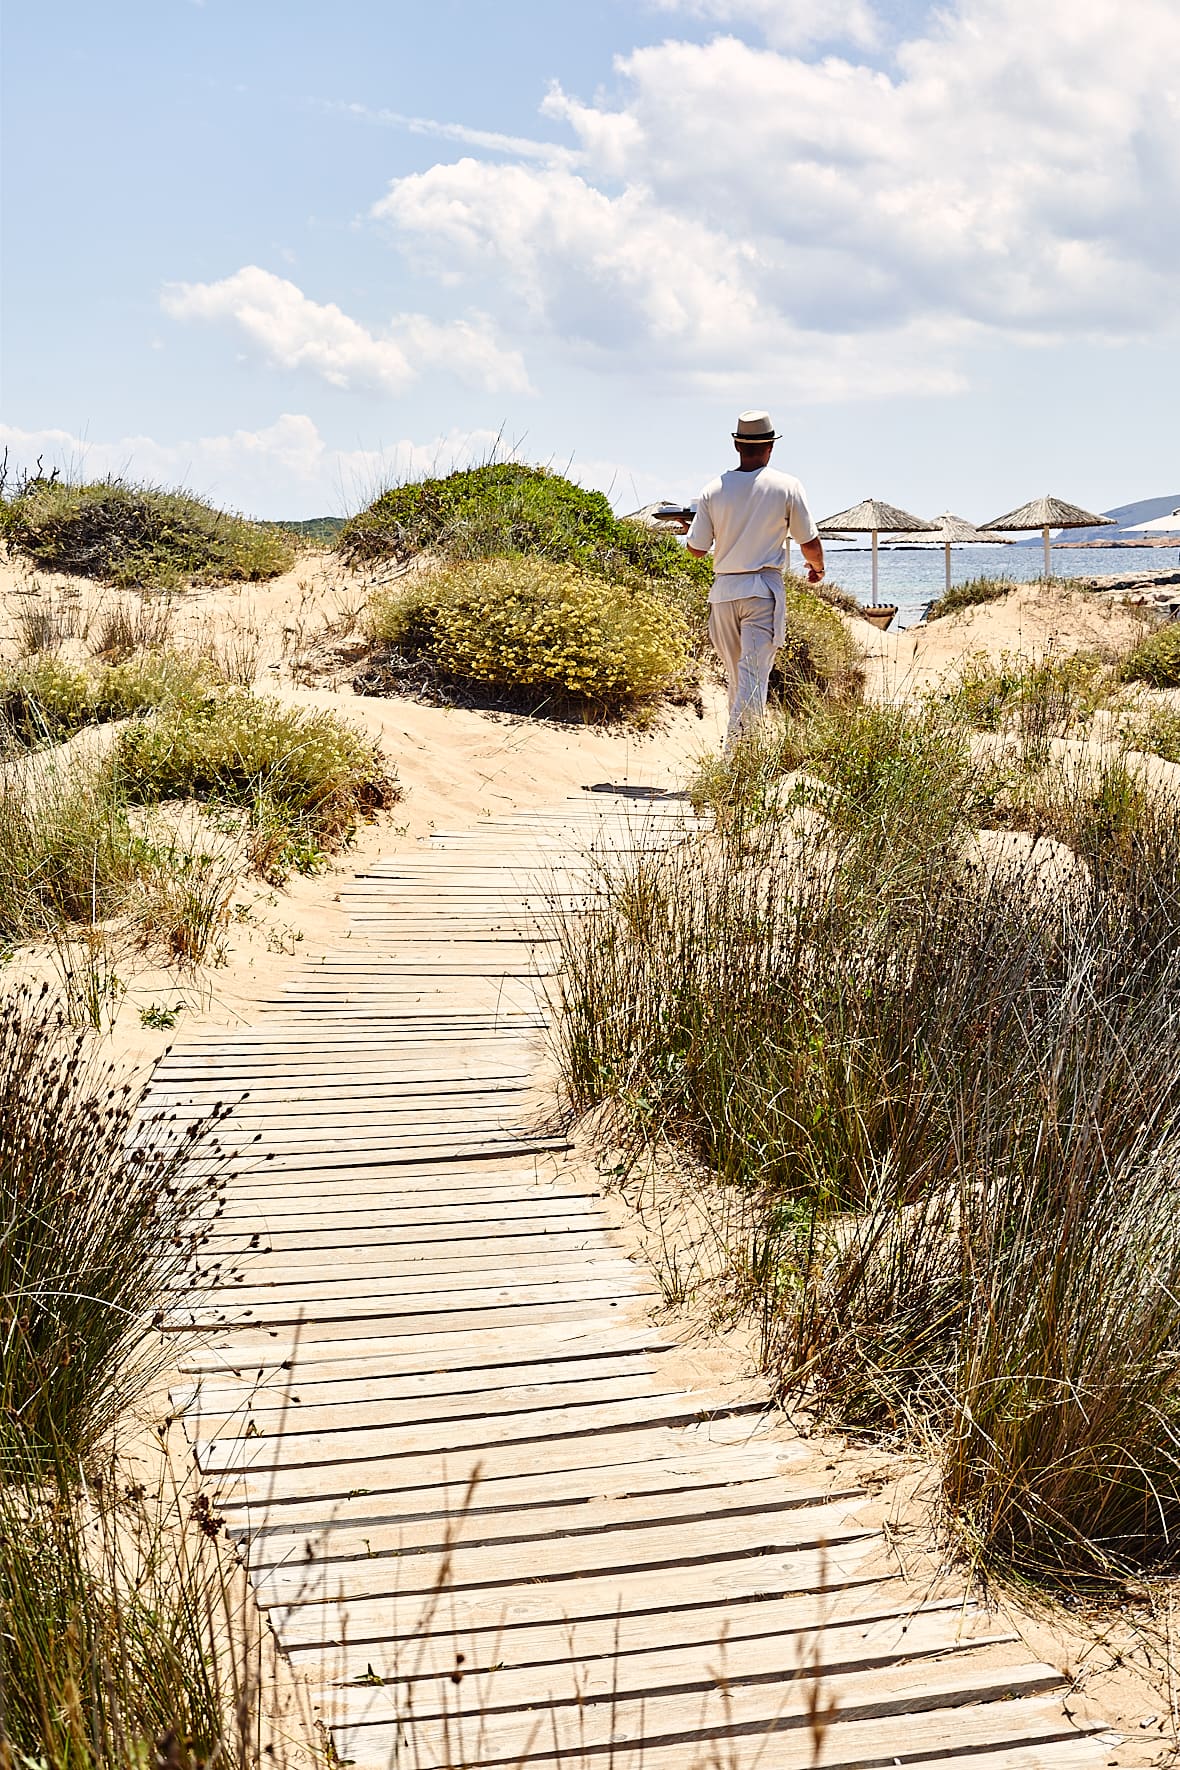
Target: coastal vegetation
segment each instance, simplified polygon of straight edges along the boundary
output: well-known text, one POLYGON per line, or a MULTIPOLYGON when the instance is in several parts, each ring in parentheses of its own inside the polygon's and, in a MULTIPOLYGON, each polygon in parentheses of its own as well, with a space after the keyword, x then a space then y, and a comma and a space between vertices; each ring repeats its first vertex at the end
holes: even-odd
POLYGON ((240 879, 250 871, 275 884, 294 871, 310 872, 349 841, 358 823, 396 802, 400 790, 377 746, 334 712, 292 706, 227 682, 208 658, 175 651, 137 652, 117 663, 75 662, 49 651, 0 668, 0 753, 9 752, 0 773, 0 942, 49 941, 57 969, 82 1018, 99 1025, 110 1006, 113 950, 127 944, 188 967, 216 956, 240 879), (86 727, 111 727, 102 743, 86 727))
POLYGON ((165 1343, 154 1327, 175 1303, 203 1290, 218 1272, 202 1255, 203 1240, 220 1215, 229 1165, 216 1140, 221 1109, 188 1124, 140 1112, 140 1094, 98 1063, 50 995, 20 990, 0 1001, 0 1170, 4 1174, 5 1222, 0 1244, 0 1601, 0 1756, 5 1763, 75 1770, 120 1770, 157 1761, 188 1770, 220 1760, 249 1762, 252 1729, 251 1654, 232 1584, 218 1554, 219 1523, 199 1496, 174 1486, 161 1457, 117 1455, 117 1437, 165 1364, 165 1343))
POLYGON ((926 611, 926 620, 935 620, 949 616, 968 608, 1003 599, 1018 587, 1014 580, 1003 577, 994 578, 983 576, 953 585, 931 604, 926 611))
MULTIPOLYGON (((354 568, 392 561, 403 573, 372 595, 363 621, 374 651, 355 683, 364 692, 408 692, 559 717, 648 720, 661 701, 693 699, 702 671, 712 667, 706 636, 711 565, 688 555, 672 535, 615 516, 607 500, 546 469, 493 461, 482 467, 392 488, 347 523, 336 544, 343 559, 354 568)), ((789 702, 808 684, 835 693, 856 692, 858 650, 831 601, 822 601, 800 578, 787 578, 787 634, 774 687, 789 702)))
POLYGON ((184 586, 266 580, 289 570, 295 558, 292 539, 285 531, 228 513, 189 493, 131 483, 115 476, 99 481, 72 481, 53 474, 28 476, 10 491, 0 486, 0 533, 9 550, 50 571, 89 578, 118 587, 180 588, 184 586))
POLYGON ((414 575, 405 586, 378 593, 369 604, 366 620, 370 637, 413 669, 425 669, 434 685, 475 685, 495 691, 511 705, 529 711, 591 713, 603 718, 636 711, 662 696, 689 687, 690 630, 684 616, 651 589, 632 586, 574 567, 524 555, 450 564, 414 575))
POLYGON ((1180 1216, 1172 1177, 1180 1154, 1180 803, 1116 742, 1064 751, 1044 735, 1083 719, 1095 675, 1085 660, 1074 671, 1004 668, 1004 701, 980 722, 1010 730, 1001 749, 977 736, 975 691, 905 707, 817 701, 699 769, 692 793, 717 813, 715 834, 605 870, 594 918, 563 923, 558 1046, 569 1111, 608 1108, 625 1168, 641 1169, 669 1145, 701 1194, 703 1216, 725 1227, 715 1305, 752 1315, 774 1386, 841 1428, 933 1449, 961 1539, 989 1562, 1038 1580, 1118 1579, 1133 1571, 1175 1571, 1180 1525, 1180 1216))
POLYGON ((1156 689, 1180 688, 1180 623, 1170 622, 1147 633, 1122 662, 1121 674, 1125 681, 1142 683, 1156 689))
POLYGON ((391 561, 404 563, 425 553, 453 561, 524 555, 628 583, 708 584, 712 574, 707 562, 692 559, 673 535, 618 518, 605 495, 585 489, 548 469, 507 461, 494 461, 442 477, 411 481, 389 489, 345 524, 335 543, 343 561, 354 568, 391 561))

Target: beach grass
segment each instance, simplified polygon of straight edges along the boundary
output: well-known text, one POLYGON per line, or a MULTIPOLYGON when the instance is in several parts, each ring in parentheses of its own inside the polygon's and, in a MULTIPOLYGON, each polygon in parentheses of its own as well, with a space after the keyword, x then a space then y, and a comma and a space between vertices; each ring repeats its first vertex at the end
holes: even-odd
POLYGON ((355 728, 329 711, 296 707, 238 688, 210 697, 163 701, 152 719, 130 722, 121 729, 108 761, 111 781, 125 803, 152 806, 170 800, 193 800, 239 810, 247 822, 254 868, 273 881, 294 870, 311 871, 351 838, 358 822, 395 803, 400 791, 376 745, 355 728))
POLYGON ((911 1440, 939 1458, 947 1508, 973 1554, 1038 1581, 1107 1580, 1177 1565, 1180 1522, 1180 1216, 1170 1178, 1180 1154, 1180 810, 1116 752, 1066 768, 1047 764, 1036 743, 998 774, 954 706, 816 708, 784 721, 697 776, 697 802, 715 809, 717 834, 604 871, 595 917, 563 924, 557 1047, 570 1114, 606 1107, 626 1162, 671 1144, 731 1225, 732 1293, 758 1322, 765 1365, 777 1387, 842 1428, 911 1440))
POLYGON ((1015 579, 981 576, 952 586, 933 602, 926 611, 927 621, 948 617, 965 609, 1003 599, 1018 587, 1015 579))
POLYGON ((0 1242, 0 1290, 5 1322, 0 1349, 0 1456, 87 1458, 160 1367, 164 1347, 148 1326, 168 1298, 200 1289, 212 1274, 200 1252, 203 1240, 220 1212, 228 1166, 216 1141, 222 1110, 181 1125, 160 1114, 142 1118, 138 1092, 96 1059, 85 1035, 72 1029, 54 995, 25 989, 0 998, 0 1166, 4 1190, 4 1224, 0 1242))

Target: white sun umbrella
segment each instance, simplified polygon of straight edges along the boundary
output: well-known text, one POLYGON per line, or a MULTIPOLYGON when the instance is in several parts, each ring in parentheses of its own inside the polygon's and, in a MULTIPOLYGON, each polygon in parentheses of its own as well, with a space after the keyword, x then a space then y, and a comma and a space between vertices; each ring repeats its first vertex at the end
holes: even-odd
POLYGON ((983 530, 1013 532, 1041 530, 1043 535, 1045 578, 1051 577, 1050 529, 1058 530, 1099 526, 1118 526, 1115 519, 1099 514, 1095 514, 1050 495, 1046 495, 982 525, 983 530))
POLYGON ((932 532, 937 525, 881 501, 870 498, 847 510, 825 519, 817 525, 820 533, 833 537, 840 533, 857 534, 870 533, 872 538, 872 605, 878 606, 878 538, 880 533, 907 532, 932 532))
POLYGON ((1124 525, 1128 532, 1153 533, 1168 535, 1180 535, 1180 505, 1170 513, 1145 522, 1124 525))
POLYGON ((913 536, 904 533, 890 539, 889 544, 921 547, 943 545, 945 550, 945 582, 947 591, 951 590, 951 545, 980 543, 1009 545, 1014 544, 992 533, 986 533, 968 521, 948 511, 935 518, 931 533, 921 532, 913 536))

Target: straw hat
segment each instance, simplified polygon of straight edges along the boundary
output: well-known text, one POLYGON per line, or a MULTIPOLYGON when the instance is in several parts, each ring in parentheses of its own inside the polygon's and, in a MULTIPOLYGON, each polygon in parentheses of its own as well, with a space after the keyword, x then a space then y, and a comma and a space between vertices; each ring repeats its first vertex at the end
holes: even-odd
POLYGON ((768 411, 753 410, 741 413, 733 437, 734 442, 752 444, 762 444, 779 440, 779 433, 775 432, 768 411))

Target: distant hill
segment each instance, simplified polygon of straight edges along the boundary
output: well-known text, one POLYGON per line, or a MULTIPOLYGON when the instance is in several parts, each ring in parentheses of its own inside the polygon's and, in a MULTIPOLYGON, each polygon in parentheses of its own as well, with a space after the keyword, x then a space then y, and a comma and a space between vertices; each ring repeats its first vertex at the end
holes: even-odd
POLYGON ((316 544, 327 545, 334 541, 344 524, 345 518, 330 516, 322 516, 313 518, 288 521, 261 521, 260 526, 283 530, 316 544))
MULTIPOLYGON (((1063 532, 1062 538, 1071 541, 1094 541, 1109 542, 1119 539, 1143 539, 1139 535, 1126 533, 1126 525, 1150 520, 1168 514, 1180 504, 1180 492, 1170 495, 1146 499, 1107 510, 1101 513, 1115 519, 1119 527, 1089 527, 1063 532)), ((1042 541, 1039 534, 1017 543, 1021 545, 1041 547, 1042 541)))

